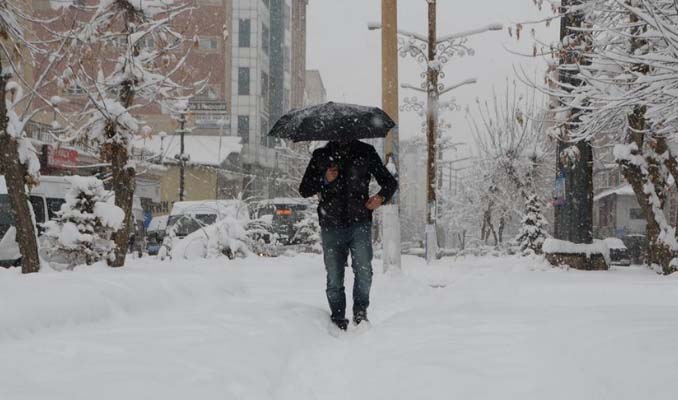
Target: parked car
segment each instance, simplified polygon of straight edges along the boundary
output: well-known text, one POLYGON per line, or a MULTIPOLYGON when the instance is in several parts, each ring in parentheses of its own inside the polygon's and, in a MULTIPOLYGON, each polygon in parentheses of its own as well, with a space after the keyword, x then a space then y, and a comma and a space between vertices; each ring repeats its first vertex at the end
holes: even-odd
POLYGON ((175 202, 173 206, 167 222, 167 233, 171 229, 175 237, 182 238, 194 232, 203 227, 211 225, 219 220, 229 217, 244 221, 249 220, 248 208, 245 203, 239 200, 210 200, 208 201, 191 201, 175 202))
POLYGON ((146 230, 146 242, 147 240, 146 248, 149 255, 157 255, 166 234, 166 230, 169 217, 169 215, 163 215, 161 216, 157 216, 152 218, 146 230))
MULTIPOLYGON (((38 235, 41 236, 43 232, 41 225, 47 221, 55 218, 57 213, 65 202, 65 194, 70 187, 70 183, 65 177, 51 176, 41 176, 39 185, 33 187, 30 192, 29 199, 34 212, 38 230, 38 235)), ((11 211, 4 177, 0 175, 0 266, 17 265, 21 256, 16 238, 16 229, 14 226, 14 221, 11 211)))
POLYGON ((285 245, 294 244, 294 239, 296 231, 295 225, 305 217, 311 205, 311 201, 301 198, 276 198, 257 202, 250 204, 250 214, 252 219, 265 219, 269 216, 272 228, 277 237, 278 242, 285 245))
POLYGON ((647 256, 646 239, 645 235, 641 234, 631 234, 624 236, 623 241, 628 250, 629 257, 632 264, 643 264, 646 260, 647 256))
POLYGON ((631 261, 628 249, 625 245, 621 239, 614 237, 610 237, 603 239, 608 248, 610 252, 610 260, 613 265, 622 265, 627 266, 631 265, 631 261))

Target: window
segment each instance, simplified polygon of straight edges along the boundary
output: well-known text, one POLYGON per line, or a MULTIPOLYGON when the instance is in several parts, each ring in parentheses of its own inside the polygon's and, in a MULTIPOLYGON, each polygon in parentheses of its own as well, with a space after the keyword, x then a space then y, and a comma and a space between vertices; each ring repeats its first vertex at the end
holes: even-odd
POLYGON ((264 24, 262 24, 262 49, 265 54, 269 54, 270 46, 270 31, 268 27, 264 24))
POLYGON ((641 208, 631 208, 630 211, 630 219, 635 220, 640 220, 644 219, 644 214, 641 208))
POLYGON ((672 225, 676 225, 676 221, 678 220, 678 199, 677 199, 673 196, 671 196, 669 202, 669 215, 670 221, 669 221, 672 225))
POLYGON ((217 50, 218 48, 218 43, 217 39, 213 38, 208 38, 203 37, 199 38, 199 48, 202 50, 217 50))
POLYGON ((250 47, 250 34, 251 36, 250 28, 251 22, 250 24, 250 19, 239 19, 239 47, 244 48, 250 47))
POLYGON ((247 67, 239 67, 238 70, 238 95, 250 95, 250 69, 247 67))
POLYGON ((268 74, 264 72, 262 72, 261 77, 261 94, 262 100, 264 103, 264 108, 268 110, 269 104, 269 85, 270 79, 268 74))
POLYGON ((264 5, 268 8, 270 8, 270 0, 263 0, 264 5))
POLYGON ((57 216, 57 212, 59 212, 61 208, 61 206, 65 203, 65 199, 57 198, 46 198, 48 215, 49 220, 53 220, 57 216))
POLYGON ((238 132, 238 136, 242 139, 242 143, 248 143, 249 141, 249 116, 248 116, 240 115, 242 116, 238 116, 238 124, 237 128, 238 132))
POLYGON ((146 35, 138 42, 140 48, 144 48, 153 49, 155 46, 155 41, 152 35, 146 35))
POLYGON ((37 196, 29 196, 29 200, 34 212, 36 221, 39 224, 46 222, 45 219, 45 210, 44 203, 42 198, 37 196))

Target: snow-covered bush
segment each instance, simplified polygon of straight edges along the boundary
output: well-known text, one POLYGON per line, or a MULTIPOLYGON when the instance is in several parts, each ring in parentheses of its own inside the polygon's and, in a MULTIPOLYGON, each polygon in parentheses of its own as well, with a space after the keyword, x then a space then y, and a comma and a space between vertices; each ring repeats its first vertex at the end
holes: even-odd
POLYGON ((94 177, 78 177, 70 178, 71 188, 66 195, 66 201, 62 206, 55 219, 44 224, 46 231, 45 251, 49 259, 55 263, 66 264, 71 268, 80 264, 90 265, 98 261, 111 259, 114 255, 115 244, 111 238, 112 233, 121 227, 124 219, 123 210, 108 201, 111 197, 110 193, 104 189, 102 181, 94 177))
POLYGON ((214 258, 226 255, 230 260, 238 256, 247 256, 252 253, 248 245, 250 241, 243 226, 243 222, 231 217, 227 217, 213 224, 200 229, 177 241, 172 245, 171 254, 172 259, 214 258))
POLYGON ((301 220, 295 224, 295 233, 291 243, 302 244, 306 251, 310 252, 319 253, 321 252, 320 236, 320 228, 317 214, 314 212, 307 212, 302 220, 301 220))
POLYGON ((244 227, 248 240, 248 244, 251 251, 260 255, 265 254, 263 255, 271 254, 271 248, 278 244, 278 237, 273 228, 271 215, 267 215, 257 219, 247 222, 244 227))
POLYGON ((541 203, 537 195, 534 194, 529 196, 526 202, 526 212, 522 219, 522 226, 515 240, 519 247, 521 252, 525 255, 532 253, 537 254, 542 254, 542 246, 545 240, 548 236, 546 229, 547 223, 541 211, 541 203))

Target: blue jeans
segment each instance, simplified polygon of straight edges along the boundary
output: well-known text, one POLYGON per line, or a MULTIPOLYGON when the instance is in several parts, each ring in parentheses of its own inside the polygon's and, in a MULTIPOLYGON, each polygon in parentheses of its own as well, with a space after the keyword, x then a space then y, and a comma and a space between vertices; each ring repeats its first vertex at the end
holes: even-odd
POLYGON ((369 296, 372 280, 372 267, 371 263, 373 255, 371 237, 371 222, 356 223, 347 227, 326 227, 321 229, 321 235, 324 257, 324 261, 327 273, 327 283, 326 292, 331 312, 332 320, 345 320, 346 299, 344 283, 344 273, 347 263, 349 251, 351 253, 352 267, 354 274, 353 299, 353 313, 366 312, 369 305, 369 296))

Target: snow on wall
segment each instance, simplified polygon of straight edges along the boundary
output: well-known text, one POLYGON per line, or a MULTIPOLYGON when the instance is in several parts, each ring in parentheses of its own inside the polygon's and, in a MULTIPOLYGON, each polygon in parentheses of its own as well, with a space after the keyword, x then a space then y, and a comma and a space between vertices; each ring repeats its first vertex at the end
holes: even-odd
POLYGON ((596 240, 591 244, 578 244, 566 241, 550 238, 546 239, 542 247, 543 252, 549 254, 554 254, 558 253, 563 254, 586 254, 587 258, 595 254, 602 254, 609 266, 610 262, 609 249, 604 240, 596 240))

